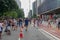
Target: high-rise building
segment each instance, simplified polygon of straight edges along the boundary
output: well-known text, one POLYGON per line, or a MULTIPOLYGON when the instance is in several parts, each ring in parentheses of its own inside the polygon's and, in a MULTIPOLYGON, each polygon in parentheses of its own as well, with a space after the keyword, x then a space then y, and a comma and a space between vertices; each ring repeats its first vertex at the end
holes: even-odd
POLYGON ((47 11, 54 10, 57 8, 60 8, 60 0, 36 0, 33 4, 33 13, 37 14, 46 13, 47 11))
POLYGON ((33 10, 33 14, 36 14, 36 10, 37 4, 36 6, 36 1, 32 3, 34 4, 32 5, 33 9, 31 10, 33 10))
POLYGON ((32 16, 32 10, 30 10, 28 16, 30 19, 32 16))
POLYGON ((39 6, 41 6, 44 2, 46 0, 36 0, 36 6, 37 4, 36 11, 38 15, 39 13, 39 6))
POLYGON ((38 16, 38 8, 41 4, 41 0, 36 0, 36 13, 38 16))
POLYGON ((19 0, 15 0, 17 3, 19 8, 21 8, 21 1, 19 0))
POLYGON ((36 0, 37 4, 37 6, 38 8, 41 4, 41 0, 36 0))
POLYGON ((38 12, 39 14, 50 10, 57 8, 58 3, 57 0, 44 0, 44 1, 38 8, 38 12))

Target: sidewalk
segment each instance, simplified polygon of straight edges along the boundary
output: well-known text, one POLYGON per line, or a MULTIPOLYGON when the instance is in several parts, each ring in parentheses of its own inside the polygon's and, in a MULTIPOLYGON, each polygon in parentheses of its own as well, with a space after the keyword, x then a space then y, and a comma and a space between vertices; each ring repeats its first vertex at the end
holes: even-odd
POLYGON ((52 24, 50 28, 47 22, 42 22, 44 23, 40 24, 40 28, 48 32, 54 36, 60 38, 60 30, 57 30, 59 29, 55 27, 54 29, 53 26, 56 26, 52 24))

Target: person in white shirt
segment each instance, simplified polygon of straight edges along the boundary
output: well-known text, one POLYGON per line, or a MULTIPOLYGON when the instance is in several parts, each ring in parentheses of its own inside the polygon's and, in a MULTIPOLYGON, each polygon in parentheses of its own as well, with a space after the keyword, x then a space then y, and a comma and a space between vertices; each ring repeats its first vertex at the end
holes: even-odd
POLYGON ((17 20, 15 19, 13 19, 14 27, 13 25, 13 30, 17 30, 17 20))

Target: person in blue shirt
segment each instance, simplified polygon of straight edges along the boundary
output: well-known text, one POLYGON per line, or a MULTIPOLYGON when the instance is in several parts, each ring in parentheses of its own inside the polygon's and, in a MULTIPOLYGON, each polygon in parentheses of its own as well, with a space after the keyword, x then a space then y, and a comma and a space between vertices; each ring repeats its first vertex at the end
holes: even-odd
POLYGON ((26 32, 28 27, 29 22, 28 18, 25 19, 25 22, 26 32))

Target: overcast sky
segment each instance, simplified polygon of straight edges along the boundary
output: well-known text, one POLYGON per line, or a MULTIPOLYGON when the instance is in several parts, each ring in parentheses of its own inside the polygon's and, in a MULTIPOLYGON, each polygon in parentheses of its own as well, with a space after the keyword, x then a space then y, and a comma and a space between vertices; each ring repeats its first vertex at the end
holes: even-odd
MULTIPOLYGON (((29 9, 29 0, 20 0, 21 2, 21 8, 23 8, 25 13, 25 17, 29 16, 28 15, 29 9)), ((30 0, 30 9, 32 9, 32 2, 36 1, 34 0, 30 0)))

